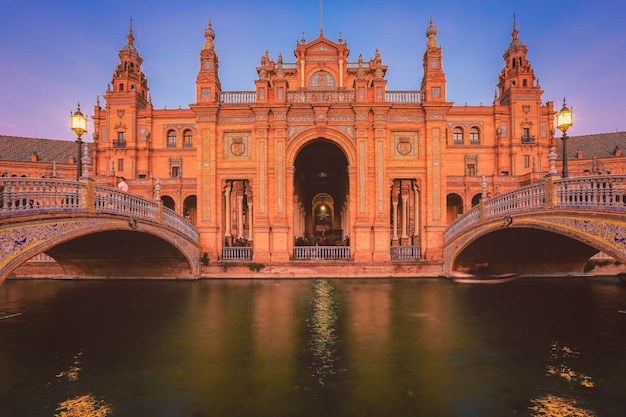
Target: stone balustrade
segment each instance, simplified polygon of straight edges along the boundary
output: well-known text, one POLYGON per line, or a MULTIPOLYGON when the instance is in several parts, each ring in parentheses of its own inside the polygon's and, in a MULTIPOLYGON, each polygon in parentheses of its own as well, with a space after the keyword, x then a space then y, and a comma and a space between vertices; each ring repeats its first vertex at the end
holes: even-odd
POLYGON ((72 180, 11 177, 0 177, 0 218, 43 213, 88 213, 109 214, 129 217, 131 219, 157 223, 178 231, 194 241, 199 242, 199 234, 194 225, 168 208, 164 207, 161 201, 155 201, 146 199, 137 195, 106 186, 96 186, 91 179, 72 180))
MULTIPOLYGON (((323 103, 327 102, 331 103, 351 103, 356 101, 355 91, 347 89, 335 89, 331 90, 293 90, 287 91, 287 102, 292 103, 323 103)), ((219 103, 228 104, 247 104, 256 103, 256 91, 219 91, 217 97, 219 103)), ((395 103, 420 103, 422 100, 422 92, 419 90, 390 90, 385 92, 385 98, 386 102, 395 103)))

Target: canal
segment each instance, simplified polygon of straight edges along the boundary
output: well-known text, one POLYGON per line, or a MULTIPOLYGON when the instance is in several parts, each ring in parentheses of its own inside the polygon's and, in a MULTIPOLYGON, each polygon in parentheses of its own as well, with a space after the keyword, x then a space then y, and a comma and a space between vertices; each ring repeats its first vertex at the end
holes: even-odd
POLYGON ((20 314, 0 320, 0 416, 20 417, 59 416, 197 417, 420 416, 434 417, 533 416, 623 416, 626 409, 626 315, 626 286, 611 281, 576 278, 525 278, 502 284, 459 284, 443 279, 121 281, 10 280, 0 284, 0 311, 20 314))

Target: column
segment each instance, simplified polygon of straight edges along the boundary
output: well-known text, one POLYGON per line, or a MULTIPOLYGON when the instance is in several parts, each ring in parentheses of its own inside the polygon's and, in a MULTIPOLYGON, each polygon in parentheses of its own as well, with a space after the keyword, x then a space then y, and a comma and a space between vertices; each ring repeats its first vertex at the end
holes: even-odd
POLYGON ((244 238, 244 233, 243 226, 244 228, 243 219, 243 195, 239 194, 237 196, 238 211, 237 226, 237 236, 240 240, 244 238))
MULTIPOLYGON (((413 237, 418 238, 420 234, 419 232, 420 226, 420 219, 419 196, 419 188, 416 182, 413 183, 414 199, 414 230, 413 237)), ((414 246, 416 243, 418 239, 414 239, 414 246)))
POLYGON ((408 194, 404 192, 402 194, 402 238, 407 238, 407 224, 408 194))
POLYGON ((228 181, 224 191, 225 201, 225 237, 230 238, 231 236, 231 212, 230 203, 231 183, 228 181))

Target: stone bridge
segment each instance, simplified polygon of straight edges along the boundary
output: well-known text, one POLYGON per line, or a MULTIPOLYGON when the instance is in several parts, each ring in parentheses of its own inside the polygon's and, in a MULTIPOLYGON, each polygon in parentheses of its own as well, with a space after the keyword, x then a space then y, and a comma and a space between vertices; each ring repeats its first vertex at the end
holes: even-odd
POLYGON ((603 175, 562 179, 551 176, 539 183, 523 187, 508 193, 481 200, 479 204, 456 221, 445 231, 444 254, 444 275, 456 271, 484 271, 488 273, 510 273, 543 274, 580 273, 591 256, 599 252, 603 252, 626 265, 626 175, 603 175))
POLYGON ((53 258, 61 267, 65 275, 72 277, 198 277, 200 273, 200 249, 198 232, 192 224, 161 204, 160 199, 150 200, 109 187, 95 185, 91 179, 72 180, 5 177, 0 179, 0 283, 4 280, 12 271, 37 254, 44 253, 53 258))

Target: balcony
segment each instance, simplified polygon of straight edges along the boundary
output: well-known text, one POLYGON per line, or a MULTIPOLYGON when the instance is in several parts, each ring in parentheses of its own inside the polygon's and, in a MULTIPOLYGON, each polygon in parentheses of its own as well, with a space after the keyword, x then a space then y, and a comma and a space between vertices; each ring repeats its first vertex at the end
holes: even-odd
POLYGON ((126 146, 126 141, 124 140, 114 140, 112 141, 113 147, 118 148, 125 148, 126 146))
POLYGON ((522 145, 523 144, 534 144, 536 143, 536 139, 535 136, 525 135, 524 134, 521 138, 522 145))

